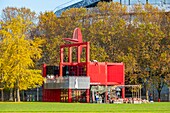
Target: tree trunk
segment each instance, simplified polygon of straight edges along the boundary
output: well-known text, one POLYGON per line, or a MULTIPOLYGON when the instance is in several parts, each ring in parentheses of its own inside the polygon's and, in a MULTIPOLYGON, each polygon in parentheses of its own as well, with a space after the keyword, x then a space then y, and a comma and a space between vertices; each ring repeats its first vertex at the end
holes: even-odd
POLYGON ((18 87, 17 90, 17 101, 20 102, 20 91, 18 87))
POLYGON ((17 101, 20 102, 20 93, 19 84, 19 80, 17 78, 16 85, 16 91, 17 95, 16 93, 17 99, 17 101))
POLYGON ((13 89, 11 87, 10 92, 10 96, 9 101, 13 101, 13 89))
POLYGON ((25 101, 24 89, 22 92, 22 97, 23 95, 22 101, 25 101))
POLYGON ((16 103, 16 87, 14 90, 14 100, 16 103))
POLYGON ((158 102, 160 102, 161 92, 162 91, 158 90, 158 102))
POLYGON ((146 99, 149 100, 148 95, 149 92, 146 88, 146 99))
POLYGON ((4 101, 4 95, 3 97, 4 92, 3 94, 3 89, 1 89, 1 101, 4 101))
POLYGON ((157 88, 158 94, 158 102, 160 102, 161 95, 161 91, 163 87, 163 85, 161 85, 161 81, 158 86, 158 90, 157 88))

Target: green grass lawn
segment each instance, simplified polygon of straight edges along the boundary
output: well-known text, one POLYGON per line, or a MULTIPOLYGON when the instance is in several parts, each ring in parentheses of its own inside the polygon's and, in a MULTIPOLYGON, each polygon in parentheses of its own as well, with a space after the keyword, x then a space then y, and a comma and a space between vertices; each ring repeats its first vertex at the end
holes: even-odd
POLYGON ((18 103, 10 102, 1 102, 0 105, 0 112, 6 112, 4 113, 11 112, 15 113, 20 112, 26 112, 24 113, 33 112, 38 112, 40 113, 45 112, 45 113, 49 112, 53 112, 67 113, 65 112, 73 113, 77 112, 78 113, 99 113, 97 112, 106 113, 170 113, 170 102, 151 103, 145 104, 97 104, 79 103, 58 103, 50 102, 52 103, 46 102, 22 102, 18 103))

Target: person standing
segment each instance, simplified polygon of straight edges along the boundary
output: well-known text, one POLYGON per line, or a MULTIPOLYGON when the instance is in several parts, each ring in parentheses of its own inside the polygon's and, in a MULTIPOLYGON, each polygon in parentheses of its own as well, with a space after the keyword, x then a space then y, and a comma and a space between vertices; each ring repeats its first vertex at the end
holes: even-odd
POLYGON ((99 99, 99 96, 98 91, 95 96, 96 98, 96 103, 97 103, 99 99))
POLYGON ((153 97, 151 93, 149 96, 149 102, 153 102, 153 97))

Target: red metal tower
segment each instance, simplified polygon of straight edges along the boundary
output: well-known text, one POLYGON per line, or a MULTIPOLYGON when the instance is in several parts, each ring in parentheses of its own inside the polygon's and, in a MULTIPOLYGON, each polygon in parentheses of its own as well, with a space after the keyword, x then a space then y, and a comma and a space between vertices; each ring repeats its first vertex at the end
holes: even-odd
MULTIPOLYGON (((60 46, 60 57, 59 72, 59 76, 55 75, 54 75, 52 79, 51 77, 47 78, 47 77, 47 74, 45 65, 44 64, 43 71, 43 77, 46 77, 46 82, 44 83, 43 92, 43 101, 56 101, 61 102, 65 97, 64 101, 69 102, 79 101, 82 102, 90 102, 90 87, 93 86, 104 86, 107 90, 108 88, 106 87, 117 85, 124 85, 124 65, 123 63, 119 63, 97 62, 91 62, 90 59, 90 43, 88 42, 82 42, 82 36, 81 32, 79 28, 76 28, 74 31, 73 38, 64 38, 64 40, 72 42, 71 44, 67 44, 63 45, 60 46), (76 60, 73 61, 73 49, 76 50, 76 60), (83 49, 85 49, 85 55, 84 59, 86 60, 82 59, 82 54, 81 54, 83 49)), ((107 99, 107 92, 109 91, 105 91, 105 102, 107 99)), ((124 89, 122 89, 122 98, 124 98, 124 89)))

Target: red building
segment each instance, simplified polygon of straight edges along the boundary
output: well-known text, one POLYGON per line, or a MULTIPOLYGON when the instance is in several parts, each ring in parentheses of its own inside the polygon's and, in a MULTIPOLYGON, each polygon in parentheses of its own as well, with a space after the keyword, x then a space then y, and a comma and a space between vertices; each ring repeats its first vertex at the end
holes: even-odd
MULTIPOLYGON (((104 62, 90 61, 90 43, 88 42, 82 42, 82 37, 80 29, 76 28, 73 35, 73 39, 68 39, 70 38, 64 39, 75 43, 71 44, 60 45, 60 62, 59 67, 53 66, 49 66, 43 65, 43 76, 45 79, 43 87, 43 101, 54 102, 91 102, 95 100, 93 95, 99 92, 95 91, 97 92, 92 91, 92 87, 95 86, 103 86, 105 90, 103 95, 105 98, 104 97, 105 103, 107 100, 108 90, 110 86, 120 85, 124 85, 124 64, 122 63, 112 63, 104 62), (84 54, 81 54, 83 49, 85 49, 84 54), (73 50, 76 50, 77 54, 72 54, 76 52, 73 50), (82 55, 86 55, 83 58, 82 55), (75 58, 77 59, 73 59, 73 57, 75 58), (76 55, 76 57, 73 56, 76 55)), ((124 98, 124 89, 121 89, 121 97, 124 98)))

